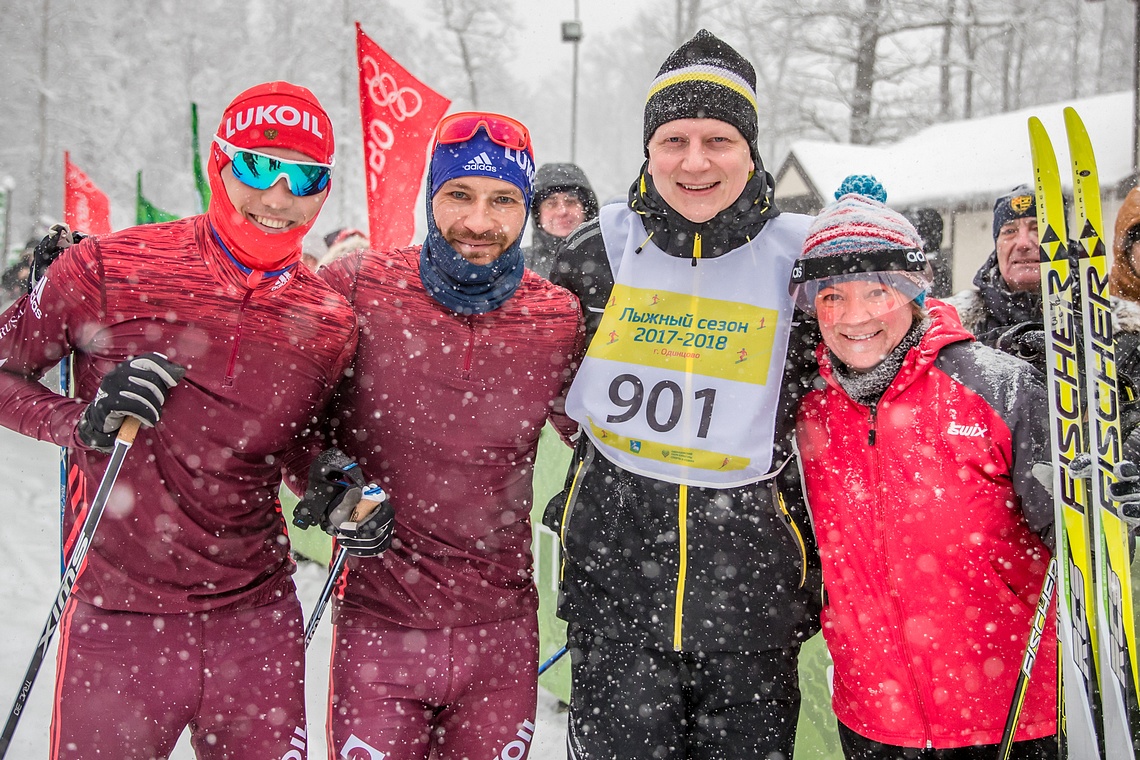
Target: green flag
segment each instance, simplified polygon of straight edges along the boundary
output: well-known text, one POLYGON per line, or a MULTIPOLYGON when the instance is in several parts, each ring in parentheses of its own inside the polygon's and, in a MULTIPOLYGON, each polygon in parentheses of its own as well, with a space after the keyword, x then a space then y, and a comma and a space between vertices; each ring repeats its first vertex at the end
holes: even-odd
POLYGON ((194 175, 200 202, 200 212, 205 213, 208 207, 211 196, 211 191, 208 183, 203 173, 198 133, 198 117, 196 103, 191 102, 191 117, 193 164, 194 175))
POLYGON ((137 200, 136 225, 164 222, 178 220, 179 216, 163 210, 154 205, 143 196, 142 187, 142 173, 140 169, 137 173, 137 200))

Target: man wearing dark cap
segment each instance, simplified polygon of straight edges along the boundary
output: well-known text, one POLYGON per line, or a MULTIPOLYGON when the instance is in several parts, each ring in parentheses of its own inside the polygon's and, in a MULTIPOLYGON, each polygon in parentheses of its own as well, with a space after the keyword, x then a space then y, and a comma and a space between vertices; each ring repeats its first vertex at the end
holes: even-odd
POLYGON ((597 217, 598 203, 595 193, 581 168, 572 163, 549 163, 538 168, 535 181, 535 192, 531 210, 531 217, 534 224, 532 235, 532 245, 524 250, 526 265, 540 275, 549 278, 557 245, 582 223, 597 217))
POLYGON ((429 168, 427 202, 428 235, 423 245, 386 252, 356 251, 321 269, 321 275, 355 307, 362 335, 350 379, 334 402, 331 455, 341 457, 327 473, 318 463, 297 513, 319 521, 351 496, 335 473, 360 470, 386 491, 398 514, 392 548, 381 558, 351 558, 335 605, 329 736, 329 757, 458 758, 525 758, 533 735, 537 695, 537 596, 532 577, 530 509, 533 464, 540 433, 548 418, 567 435, 575 426, 563 415, 563 402, 582 332, 579 305, 570 293, 525 269, 520 243, 532 198, 534 169, 529 131, 513 119, 498 114, 471 112, 448 115, 438 125, 429 168), (311 487, 324 476, 329 487, 321 493, 311 487))
POLYGON ((773 182, 757 152, 757 110, 754 68, 728 45, 704 29, 668 57, 650 88, 645 109, 646 164, 630 188, 628 205, 610 205, 566 239, 556 258, 552 280, 578 294, 586 313, 589 347, 569 393, 567 411, 583 430, 564 494, 549 505, 544 522, 561 536, 565 563, 558 615, 567 620, 573 674, 567 752, 574 758, 651 757, 692 758, 791 757, 799 708, 797 660, 801 643, 817 630, 820 595, 818 561, 791 446, 794 411, 811 363, 812 342, 793 328, 793 304, 786 287, 810 220, 802 215, 781 214, 772 201, 773 182))
POLYGON ((946 300, 957 309, 964 326, 981 342, 1043 366, 1044 339, 1038 237, 1035 197, 1032 187, 1024 183, 996 199, 993 212, 994 250, 976 273, 973 282, 976 288, 963 291, 946 300))
POLYGON ((6 310, 0 342, 0 425, 67 448, 71 467, 65 525, 70 553, 123 420, 135 416, 145 425, 127 456, 62 617, 51 745, 52 758, 167 758, 186 727, 198 758, 302 758, 306 745, 302 614, 291 577, 294 567, 278 500, 283 455, 324 406, 350 362, 356 343, 356 324, 349 304, 300 264, 301 244, 327 197, 334 158, 333 126, 312 92, 287 82, 271 82, 244 91, 227 107, 215 136, 207 168, 213 195, 205 215, 85 239, 65 250, 30 292, 6 310), (58 395, 38 381, 66 355, 74 362, 75 398, 58 395))

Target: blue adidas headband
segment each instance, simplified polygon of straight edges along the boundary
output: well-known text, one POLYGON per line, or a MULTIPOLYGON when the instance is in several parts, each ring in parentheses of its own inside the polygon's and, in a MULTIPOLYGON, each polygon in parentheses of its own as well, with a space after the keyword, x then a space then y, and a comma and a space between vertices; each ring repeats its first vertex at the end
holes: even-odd
POLYGON ((429 198, 434 198, 443 184, 452 179, 467 176, 486 176, 507 182, 519 188, 523 195, 528 211, 531 205, 535 167, 530 151, 520 151, 504 147, 493 142, 481 127, 472 138, 461 143, 437 144, 431 158, 430 170, 431 184, 429 198))

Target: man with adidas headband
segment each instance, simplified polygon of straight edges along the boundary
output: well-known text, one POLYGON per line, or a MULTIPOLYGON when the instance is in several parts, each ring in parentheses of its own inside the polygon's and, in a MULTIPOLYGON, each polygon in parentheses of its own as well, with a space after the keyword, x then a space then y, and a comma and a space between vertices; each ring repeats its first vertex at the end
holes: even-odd
POLYGON ((747 60, 704 29, 669 56, 649 90, 645 111, 646 165, 631 187, 627 206, 611 205, 568 237, 558 253, 553 278, 582 299, 591 341, 568 398, 567 411, 583 429, 565 495, 551 503, 544 522, 561 535, 565 561, 559 615, 567 620, 573 674, 567 749, 571 757, 767 758, 792 756, 799 705, 797 660, 801 643, 818 629, 818 562, 790 445, 794 408, 809 372, 812 344, 793 330, 793 303, 785 287, 810 219, 780 212, 772 202, 773 181, 758 156, 755 72, 747 60))
POLYGON ((294 568, 278 500, 283 455, 322 409, 350 362, 356 343, 356 323, 349 304, 300 264, 301 242, 327 198, 334 155, 332 124, 311 91, 282 81, 246 89, 226 108, 207 165, 213 194, 206 214, 84 239, 64 251, 33 290, 5 312, 0 338, 0 425, 69 448, 70 474, 66 523, 68 552, 108 462, 117 430, 129 416, 145 424, 128 453, 61 621, 51 746, 51 758, 148 758, 168 756, 186 727, 198 758, 301 758, 306 747, 302 613, 291 577, 294 568), (57 395, 38 381, 66 355, 74 364, 75 398, 57 395))
POLYGON ((334 611, 335 636, 330 684, 329 757, 415 758, 525 758, 533 735, 537 695, 537 596, 532 577, 530 509, 533 464, 541 430, 549 418, 567 435, 575 428, 562 409, 574 357, 581 351, 580 308, 572 295, 525 268, 520 243, 533 193, 534 161, 528 129, 508 116, 468 111, 446 116, 437 127, 429 168, 427 202, 428 235, 423 245, 391 251, 350 253, 321 270, 321 275, 354 306, 362 333, 351 377, 334 402, 333 446, 316 464, 298 514, 317 521, 335 507, 348 487, 335 476, 354 462, 388 493, 399 514, 391 549, 378 559, 351 558, 334 611))
MULTIPOLYGON (((968 760, 996 758, 1051 553, 1053 514, 1046 390, 1029 364, 974 340, 949 305, 925 298, 933 278, 918 234, 908 221, 885 205, 886 193, 873 177, 850 176, 811 225, 790 284, 798 306, 817 318, 823 341, 817 351, 821 380, 800 404, 796 435, 822 563, 826 604, 822 613, 823 632, 834 662, 833 706, 847 760, 968 760)), ((1039 760, 1057 757, 1056 622, 1050 613, 1015 734, 1011 758, 1039 760)))

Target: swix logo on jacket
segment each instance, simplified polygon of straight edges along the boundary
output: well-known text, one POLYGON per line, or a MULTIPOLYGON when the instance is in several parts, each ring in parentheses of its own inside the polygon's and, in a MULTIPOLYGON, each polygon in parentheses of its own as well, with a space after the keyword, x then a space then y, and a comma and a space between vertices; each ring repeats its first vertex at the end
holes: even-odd
POLYGON ((298 126, 318 137, 325 137, 320 128, 320 121, 317 115, 290 105, 272 104, 247 108, 225 118, 225 136, 228 141, 237 133, 253 127, 259 127, 265 125, 276 125, 293 127, 298 126))
POLYGON ((966 437, 983 437, 987 431, 981 424, 963 425, 955 422, 951 422, 947 430, 947 435, 956 435, 966 437))

